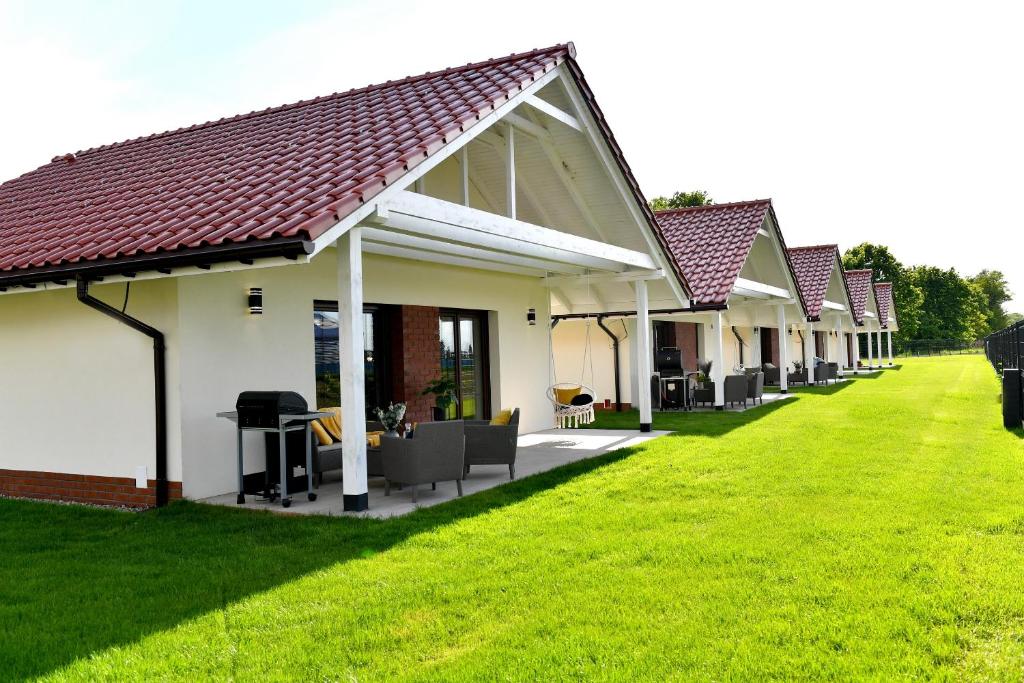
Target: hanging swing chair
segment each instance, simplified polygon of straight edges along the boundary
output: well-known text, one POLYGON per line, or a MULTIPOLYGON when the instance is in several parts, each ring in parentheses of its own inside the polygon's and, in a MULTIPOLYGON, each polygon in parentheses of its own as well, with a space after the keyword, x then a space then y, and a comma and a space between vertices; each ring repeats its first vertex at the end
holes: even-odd
MULTIPOLYGON (((547 398, 553 404, 555 424, 557 428, 574 428, 594 422, 594 391, 592 387, 582 383, 589 359, 591 385, 593 382, 593 366, 591 349, 590 322, 589 317, 586 321, 586 332, 583 365, 580 371, 579 383, 554 383, 547 389, 547 398)), ((549 345, 551 349, 552 380, 558 379, 555 367, 553 345, 549 345)))

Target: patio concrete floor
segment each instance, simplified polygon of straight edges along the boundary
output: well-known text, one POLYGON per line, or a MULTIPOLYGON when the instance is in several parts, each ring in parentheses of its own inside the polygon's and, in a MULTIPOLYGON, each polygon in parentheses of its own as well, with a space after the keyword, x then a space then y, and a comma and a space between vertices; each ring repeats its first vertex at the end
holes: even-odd
MULTIPOLYGON (((270 510, 280 513, 385 518, 404 515, 417 509, 449 501, 458 496, 455 481, 438 482, 436 492, 428 485, 418 487, 418 503, 413 505, 409 486, 402 490, 392 487, 391 496, 384 496, 383 478, 376 477, 369 480, 369 510, 359 513, 343 512, 341 472, 326 473, 316 501, 307 501, 304 492, 294 496, 291 508, 285 509, 278 503, 271 504, 255 496, 247 496, 245 505, 237 505, 235 492, 204 499, 198 502, 249 509, 270 510)), ((665 431, 642 433, 638 431, 587 429, 554 429, 519 436, 515 476, 520 478, 546 471, 570 463, 639 444, 669 433, 665 431)), ((469 495, 510 482, 506 466, 475 466, 463 484, 464 495, 469 495)))

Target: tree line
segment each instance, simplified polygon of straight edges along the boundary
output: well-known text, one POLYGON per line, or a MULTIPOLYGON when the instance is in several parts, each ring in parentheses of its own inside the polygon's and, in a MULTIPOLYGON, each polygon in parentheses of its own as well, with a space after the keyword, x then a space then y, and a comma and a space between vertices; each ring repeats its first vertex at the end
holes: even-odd
MULTIPOLYGON (((1003 273, 996 270, 983 270, 972 276, 962 276, 954 268, 946 269, 926 265, 907 267, 895 258, 887 246, 863 243, 846 251, 842 259, 846 270, 872 269, 872 282, 891 282, 899 329, 893 336, 897 341, 924 340, 953 340, 961 342, 973 342, 1024 318, 1020 313, 1007 312, 1004 305, 1013 298, 1003 273)), ((659 196, 652 199, 650 205, 653 211, 713 204, 714 200, 703 189, 690 192, 676 192, 670 197, 659 196)))
POLYGON ((963 276, 953 268, 946 269, 925 265, 907 267, 895 258, 887 246, 863 243, 846 251, 842 259, 846 270, 871 269, 873 282, 891 282, 900 331, 893 336, 902 341, 927 339, 972 342, 1004 328, 1022 316, 1005 311, 1005 304, 1012 299, 1004 274, 997 270, 983 270, 973 276, 963 276))

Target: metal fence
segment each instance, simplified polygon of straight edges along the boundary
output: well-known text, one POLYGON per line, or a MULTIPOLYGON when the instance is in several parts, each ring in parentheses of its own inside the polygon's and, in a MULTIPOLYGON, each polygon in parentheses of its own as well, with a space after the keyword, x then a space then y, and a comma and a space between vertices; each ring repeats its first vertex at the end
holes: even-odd
POLYGON ((1003 397, 1003 409, 1004 425, 1009 428, 1020 428, 1024 419, 1024 367, 1021 362, 1024 358, 1024 321, 1020 321, 1005 329, 985 337, 984 344, 986 356, 996 371, 1002 377, 1003 397))
POLYGON ((916 340, 894 341, 894 351, 897 356, 924 356, 955 355, 977 353, 983 352, 983 342, 967 342, 951 339, 927 339, 923 340, 916 340))

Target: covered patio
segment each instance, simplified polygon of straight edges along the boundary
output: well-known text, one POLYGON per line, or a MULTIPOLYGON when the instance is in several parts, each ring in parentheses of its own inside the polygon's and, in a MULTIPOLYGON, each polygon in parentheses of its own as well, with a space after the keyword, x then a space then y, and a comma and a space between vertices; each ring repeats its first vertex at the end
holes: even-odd
MULTIPOLYGON (((248 496, 245 506, 237 506, 235 493, 225 494, 202 499, 203 503, 257 510, 267 509, 286 514, 335 516, 341 515, 377 518, 388 518, 407 514, 421 507, 429 507, 453 500, 458 496, 455 482, 439 482, 434 490, 430 485, 419 486, 417 503, 413 503, 408 487, 400 489, 396 487, 386 496, 383 478, 369 478, 368 483, 368 509, 353 511, 345 510, 342 494, 343 485, 341 471, 328 474, 319 489, 317 501, 300 503, 284 511, 280 506, 254 496, 248 496)), ((641 432, 635 431, 591 429, 552 429, 519 436, 516 463, 517 479, 551 470, 567 464, 603 455, 621 449, 633 447, 668 433, 664 431, 641 432)), ((508 470, 502 466, 474 466, 462 483, 463 494, 468 495, 506 484, 510 481, 508 470)))

